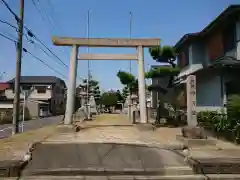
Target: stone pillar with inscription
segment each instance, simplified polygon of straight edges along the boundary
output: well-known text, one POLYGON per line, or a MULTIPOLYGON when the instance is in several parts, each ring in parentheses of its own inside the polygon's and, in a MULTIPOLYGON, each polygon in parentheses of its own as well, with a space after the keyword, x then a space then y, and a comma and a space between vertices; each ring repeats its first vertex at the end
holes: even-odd
POLYGON ((182 133, 183 137, 197 139, 204 139, 208 138, 204 135, 204 130, 200 127, 196 126, 198 125, 197 121, 196 102, 196 79, 195 75, 189 75, 187 78, 186 82, 187 100, 187 122, 188 126, 182 128, 182 133))
POLYGON ((197 126, 197 121, 196 104, 196 79, 195 75, 189 75, 187 78, 186 84, 187 98, 187 120, 188 126, 197 126))

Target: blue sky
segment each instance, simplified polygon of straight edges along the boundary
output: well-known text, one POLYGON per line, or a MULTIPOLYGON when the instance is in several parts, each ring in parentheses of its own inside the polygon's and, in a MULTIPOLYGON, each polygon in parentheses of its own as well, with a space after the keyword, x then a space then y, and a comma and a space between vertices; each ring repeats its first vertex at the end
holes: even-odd
MULTIPOLYGON (((40 15, 31 0, 25 0, 25 24, 43 41, 67 64, 69 63, 70 52, 70 48, 66 47, 57 47, 52 45, 51 38, 52 35, 79 37, 87 37, 87 12, 90 8, 90 37, 118 37, 120 38, 129 37, 129 12, 131 11, 133 15, 132 22, 132 38, 160 38, 162 44, 169 45, 173 45, 185 34, 191 32, 196 32, 201 30, 227 7, 231 4, 235 4, 240 3, 240 0, 147 0, 50 0, 35 0, 44 18, 40 15), (46 15, 51 18, 52 23, 48 22, 46 15)), ((90 61, 90 67, 92 76, 100 82, 101 89, 107 90, 111 88, 116 89, 122 87, 116 75, 118 70, 129 70, 129 61, 90 61)), ((14 77, 15 71, 15 62, 16 56, 15 47, 13 43, 0 37, 0 74, 5 71, 7 73, 2 80, 7 80, 14 77)), ((22 75, 48 75, 61 76, 28 55, 23 53, 22 68, 22 75)), ((52 67, 68 76, 68 70, 63 66, 57 63, 51 58, 45 55, 38 47, 30 44, 24 39, 24 46, 35 55, 39 57, 52 67)), ((90 53, 134 53, 135 49, 113 48, 89 48, 90 53)), ((6 9, 2 3, 0 3, 0 19, 16 24, 14 18, 6 9)), ((83 77, 87 77, 87 61, 82 61, 78 63, 78 76, 83 77)), ((0 23, 0 32, 10 35, 12 37, 17 37, 16 31, 0 23)), ((156 64, 149 55, 147 49, 145 49, 145 66, 147 70, 152 64, 156 64)), ((6 0, 14 11, 19 14, 19 0, 6 0)), ((133 74, 137 75, 137 69, 136 62, 132 62, 133 74)), ((88 50, 80 47, 79 52, 84 53, 88 50)))

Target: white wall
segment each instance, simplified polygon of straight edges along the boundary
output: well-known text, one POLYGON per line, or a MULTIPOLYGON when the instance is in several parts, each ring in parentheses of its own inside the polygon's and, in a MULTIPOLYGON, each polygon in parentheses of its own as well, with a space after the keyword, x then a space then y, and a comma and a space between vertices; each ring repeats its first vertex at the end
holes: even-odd
MULTIPOLYGON (((36 88, 30 95, 29 98, 34 99, 42 100, 49 99, 51 98, 52 90, 48 89, 47 88, 46 93, 37 93, 37 92, 36 88)), ((5 94, 8 99, 12 99, 14 98, 14 94, 12 89, 7 89, 5 92, 5 94)), ((20 93, 20 98, 22 99, 24 98, 22 93, 21 95, 20 93)))
POLYGON ((13 103, 0 102, 0 109, 13 109, 13 103))

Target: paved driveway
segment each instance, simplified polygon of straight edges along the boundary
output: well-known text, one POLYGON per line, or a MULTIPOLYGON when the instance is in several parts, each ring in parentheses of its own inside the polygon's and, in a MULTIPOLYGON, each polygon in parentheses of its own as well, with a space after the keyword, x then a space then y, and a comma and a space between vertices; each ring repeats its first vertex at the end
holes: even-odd
MULTIPOLYGON (((24 124, 24 128, 23 126, 24 131, 26 131, 36 129, 44 126, 53 124, 61 122, 63 116, 52 116, 50 117, 42 118, 34 120, 25 121, 24 124)), ((0 125, 0 138, 4 138, 10 136, 12 133, 12 125, 10 124, 6 124, 4 125, 0 125)), ((22 131, 22 125, 20 128, 20 131, 22 131)))
POLYGON ((133 144, 100 143, 84 143, 80 144, 39 144, 33 154, 32 160, 25 169, 22 174, 26 176, 37 175, 78 175, 82 174, 91 175, 106 175, 104 174, 127 175, 131 174, 140 175, 154 172, 159 174, 166 173, 165 171, 161 171, 161 168, 170 167, 176 171, 183 170, 185 173, 192 174, 192 169, 186 166, 184 162, 184 158, 178 154, 169 150, 153 148, 146 146, 140 146, 133 144))
POLYGON ((83 129, 78 132, 74 132, 64 133, 49 137, 40 144, 38 144, 32 155, 32 160, 25 169, 23 174, 26 176, 33 175, 61 175, 72 175, 87 174, 92 175, 92 173, 100 175, 110 174, 121 175, 122 173, 139 175, 141 174, 157 172, 161 174, 167 173, 165 167, 169 167, 175 171, 182 170, 187 173, 192 173, 191 169, 185 165, 184 158, 175 151, 168 150, 163 144, 175 145, 176 142, 171 137, 176 135, 171 131, 172 136, 161 131, 162 140, 156 135, 157 131, 153 131, 151 127, 146 129, 141 126, 132 125, 126 116, 122 114, 104 114, 96 117, 95 121, 79 122, 83 129))

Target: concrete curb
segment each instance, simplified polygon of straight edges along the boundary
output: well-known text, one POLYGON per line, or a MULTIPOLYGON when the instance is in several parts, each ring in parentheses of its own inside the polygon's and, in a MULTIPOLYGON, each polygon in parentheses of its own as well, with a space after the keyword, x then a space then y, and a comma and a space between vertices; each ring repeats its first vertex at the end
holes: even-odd
POLYGON ((75 129, 76 129, 80 130, 75 132, 77 132, 90 129, 93 128, 99 128, 114 127, 134 127, 135 125, 134 124, 126 125, 90 125, 84 126, 86 127, 76 124, 74 125, 75 129))
POLYGON ((198 159, 200 158, 189 157, 191 158, 188 158, 187 162, 192 169, 193 169, 194 173, 199 174, 239 174, 240 176, 240 158, 225 158, 227 159, 219 158, 204 158, 198 159))
POLYGON ((99 179, 110 180, 210 180, 208 179, 215 180, 240 180, 240 175, 232 174, 228 174, 220 175, 212 174, 210 175, 186 175, 174 176, 170 175, 154 176, 109 176, 70 176, 29 176, 21 178, 20 180, 64 180, 68 179, 75 180, 89 180, 87 179, 96 180, 101 180, 99 179))
POLYGON ((144 147, 159 149, 166 150, 176 151, 180 151, 185 149, 185 146, 182 144, 168 144, 164 145, 159 143, 154 143, 138 142, 130 142, 118 143, 110 141, 103 142, 101 141, 89 141, 83 142, 85 141, 78 142, 74 142, 60 141, 54 142, 56 141, 47 141, 43 142, 40 143, 44 144, 84 144, 88 143, 93 144, 102 144, 119 145, 135 146, 144 147))
POLYGON ((19 177, 21 174, 21 172, 31 159, 31 155, 32 153, 36 148, 37 144, 39 144, 39 142, 36 142, 31 145, 30 145, 29 149, 22 158, 22 160, 13 160, 0 162, 0 177, 19 177))
POLYGON ((186 166, 178 166, 174 167, 155 168, 141 169, 131 169, 127 168, 117 169, 97 168, 70 168, 50 169, 39 169, 35 171, 30 174, 32 176, 46 175, 50 175, 55 176, 55 175, 60 176, 75 176, 79 175, 86 176, 114 176, 133 175, 137 176, 142 175, 146 176, 151 175, 151 176, 160 175, 177 175, 175 176, 182 175, 193 175, 192 170, 190 167, 186 166))
POLYGON ((43 140, 32 143, 29 147, 27 151, 23 156, 22 159, 18 160, 12 160, 6 161, 6 160, 1 162, 0 160, 0 177, 18 177, 20 176, 22 171, 31 159, 32 157, 32 153, 36 148, 39 143, 40 145, 42 141, 47 138, 47 137, 43 139, 43 140))

